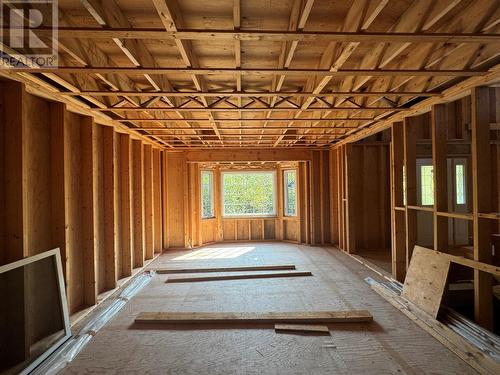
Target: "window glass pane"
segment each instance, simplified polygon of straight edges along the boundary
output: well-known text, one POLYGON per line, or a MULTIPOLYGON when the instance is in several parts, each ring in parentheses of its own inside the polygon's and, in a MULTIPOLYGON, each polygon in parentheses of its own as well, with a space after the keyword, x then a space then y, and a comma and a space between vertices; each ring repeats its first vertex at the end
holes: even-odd
POLYGON ((285 213, 284 211, 285 216, 296 216, 296 170, 284 171, 284 197, 285 203, 284 201, 285 213))
POLYGON ((403 205, 406 206, 407 204, 406 186, 406 170, 404 165, 403 164, 402 173, 402 178, 403 196, 403 205))
POLYGON ((201 185, 202 207, 202 218, 209 218, 214 217, 214 207, 213 184, 213 171, 201 171, 201 185))
POLYGON ((275 190, 275 176, 274 172, 225 172, 222 174, 223 190, 223 212, 224 216, 255 216, 276 215, 274 198, 275 190))
POLYGON ((433 165, 424 165, 420 167, 421 177, 421 204, 425 206, 429 206, 434 205, 434 192, 433 169, 433 165))
POLYGON ((462 164, 458 164, 455 166, 456 186, 456 204, 464 204, 466 203, 465 196, 465 180, 464 165, 462 164))

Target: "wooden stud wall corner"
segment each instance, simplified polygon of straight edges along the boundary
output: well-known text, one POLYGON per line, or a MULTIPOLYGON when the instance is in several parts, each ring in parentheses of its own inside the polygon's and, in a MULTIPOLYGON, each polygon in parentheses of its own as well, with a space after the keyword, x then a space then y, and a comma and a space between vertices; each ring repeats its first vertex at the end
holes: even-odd
MULTIPOLYGON (((70 313, 75 314, 97 304, 100 294, 115 288, 121 279, 131 276, 135 267, 143 264, 142 252, 133 257, 136 238, 140 239, 144 237, 143 225, 135 226, 133 213, 142 211, 142 197, 136 211, 137 198, 142 196, 143 169, 135 160, 132 150, 132 143, 136 150, 142 150, 142 141, 125 134, 117 133, 113 127, 96 124, 92 117, 74 113, 67 110, 65 104, 50 101, 28 93, 22 83, 1 80, 0 170, 2 177, 0 188, 0 239, 1 243, 0 260, 3 264, 54 248, 60 247, 70 313)), ((156 196, 163 194, 164 187, 163 180, 157 177, 156 196)), ((155 170, 161 171, 159 150, 153 149, 156 154, 155 170)), ((156 231, 162 232, 161 222, 156 224, 156 231)), ((153 200, 151 191, 147 191, 148 196, 153 200)))
MULTIPOLYGON (((499 212, 500 210, 498 132, 494 126, 500 117, 500 89, 493 87, 475 87, 470 96, 448 103, 434 105, 429 113, 403 118, 401 122, 392 122, 390 147, 391 159, 391 188, 392 276, 400 281, 404 280, 414 246, 419 244, 424 215, 431 217, 433 222, 431 229, 433 241, 428 247, 446 254, 455 251, 449 238, 450 221, 458 220, 472 222, 472 250, 470 256, 476 261, 498 267, 498 260, 492 256, 493 241, 500 230, 499 212), (417 188, 417 159, 432 159, 434 191, 434 206, 423 206, 417 188), (470 174, 470 182, 464 179, 466 202, 464 211, 455 212, 455 182, 455 177, 449 169, 450 160, 457 157, 471 161, 471 167, 466 169, 466 175, 470 174)), ((347 143, 332 149, 337 158, 334 170, 337 174, 334 194, 337 207, 337 225, 333 227, 337 234, 339 248, 352 253, 357 247, 355 231, 359 230, 359 217, 356 213, 356 206, 359 202, 359 187, 356 183, 364 171, 357 166, 359 155, 354 153, 355 144, 347 143)), ((491 329, 493 321, 492 275, 474 268, 474 309, 476 322, 486 328, 491 329)), ((470 264, 462 265, 471 268, 470 264)))

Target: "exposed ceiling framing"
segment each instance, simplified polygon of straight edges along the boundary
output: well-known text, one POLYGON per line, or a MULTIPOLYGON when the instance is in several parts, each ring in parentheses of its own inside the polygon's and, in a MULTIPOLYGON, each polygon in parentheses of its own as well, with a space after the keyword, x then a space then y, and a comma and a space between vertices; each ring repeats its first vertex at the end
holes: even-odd
MULTIPOLYGON (((498 80, 500 76, 500 2, 496 0, 427 0, 417 1, 395 0, 356 0, 337 2, 326 0, 290 0, 256 1, 224 0, 201 2, 197 0, 59 0, 59 68, 41 70, 35 64, 14 70, 3 64, 1 73, 42 87, 72 103, 80 103, 168 148, 233 147, 315 147, 342 143, 383 126, 391 121, 457 95, 469 88, 471 84, 498 80)), ((2 44, 2 51, 13 56, 24 51, 14 51, 2 44)), ((41 28, 37 31, 40 37, 48 37, 50 30, 41 28)))

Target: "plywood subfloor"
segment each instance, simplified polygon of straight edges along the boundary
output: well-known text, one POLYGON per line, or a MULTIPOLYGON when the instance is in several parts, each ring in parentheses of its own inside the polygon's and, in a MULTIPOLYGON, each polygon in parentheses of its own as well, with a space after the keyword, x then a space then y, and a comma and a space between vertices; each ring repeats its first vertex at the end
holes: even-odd
POLYGON ((353 259, 334 249, 274 242, 259 243, 218 244, 200 250, 167 252, 154 262, 153 267, 198 267, 296 263, 298 270, 311 270, 315 277, 301 278, 219 281, 200 283, 164 284, 165 275, 159 275, 143 290, 105 327, 63 372, 67 374, 100 373, 228 374, 471 374, 473 370, 375 293, 362 280, 368 276, 377 278, 376 274, 353 259), (330 324, 331 336, 282 335, 275 333, 273 325, 205 326, 174 326, 134 325, 134 317, 141 311, 281 311, 343 310, 350 309, 370 309, 374 317, 374 323, 346 324, 330 324))

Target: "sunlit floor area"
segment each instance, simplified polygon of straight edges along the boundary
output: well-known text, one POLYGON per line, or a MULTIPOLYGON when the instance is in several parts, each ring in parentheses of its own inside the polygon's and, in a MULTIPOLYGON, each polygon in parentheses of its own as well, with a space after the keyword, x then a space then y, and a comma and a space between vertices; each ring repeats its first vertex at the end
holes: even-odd
POLYGON ((295 264, 298 270, 307 270, 313 273, 312 277, 173 283, 165 283, 167 275, 157 274, 151 283, 129 302, 119 314, 99 332, 70 365, 63 372, 67 374, 109 373, 194 374, 416 374, 429 373, 452 374, 470 374, 474 371, 452 353, 369 288, 364 280, 367 276, 377 279, 378 275, 335 248, 311 247, 278 242, 262 243, 249 243, 219 244, 190 251, 170 251, 162 255, 151 264, 150 268, 212 267, 281 264, 295 264), (275 332, 272 325, 232 325, 218 326, 196 325, 134 325, 134 317, 141 312, 153 311, 212 312, 267 312, 340 310, 347 309, 369 309, 375 320, 371 323, 330 324, 330 336, 279 334, 275 332))

